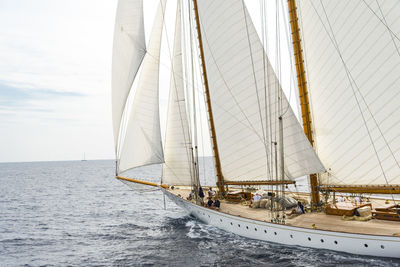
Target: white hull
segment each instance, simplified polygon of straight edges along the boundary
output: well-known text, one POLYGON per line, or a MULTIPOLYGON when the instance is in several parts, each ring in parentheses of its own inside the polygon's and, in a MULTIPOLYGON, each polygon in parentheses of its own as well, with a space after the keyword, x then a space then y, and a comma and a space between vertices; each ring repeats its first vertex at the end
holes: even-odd
POLYGON ((400 258, 400 237, 354 234, 340 232, 316 230, 312 229, 288 226, 253 220, 231 215, 200 206, 179 197, 165 190, 162 190, 172 201, 195 217, 206 223, 235 234, 249 238, 288 245, 300 246, 307 247, 345 252, 355 254, 384 257, 400 258))

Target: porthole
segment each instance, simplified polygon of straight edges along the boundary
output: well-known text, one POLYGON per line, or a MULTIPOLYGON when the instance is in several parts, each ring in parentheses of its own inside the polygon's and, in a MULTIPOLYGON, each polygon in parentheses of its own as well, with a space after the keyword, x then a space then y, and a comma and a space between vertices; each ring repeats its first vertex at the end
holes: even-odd
POLYGON ((290 235, 290 238, 293 238, 293 235, 290 235))
POLYGON ((311 241, 311 239, 312 238, 308 237, 308 240, 311 241))
POLYGON ((257 231, 257 228, 254 228, 255 231, 257 231))
POLYGON ((220 219, 220 222, 222 222, 222 219, 220 219))
POLYGON ((336 244, 338 244, 338 242, 336 241, 333 242, 336 244))
POLYGON ((381 249, 384 249, 385 248, 384 245, 381 245, 381 249))
POLYGON ((232 221, 230 224, 233 225, 232 221))
POLYGON ((238 224, 238 227, 240 227, 240 224, 238 224))
POLYGON ((277 235, 277 232, 274 232, 275 235, 277 235))
POLYGON ((247 225, 246 228, 247 229, 249 229, 247 225))
POLYGON ((267 233, 267 230, 264 230, 264 233, 267 233))
POLYGON ((368 244, 364 244, 364 245, 367 249, 368 245, 368 244))
POLYGON ((319 240, 322 242, 320 243, 324 243, 324 240, 323 239, 319 240))

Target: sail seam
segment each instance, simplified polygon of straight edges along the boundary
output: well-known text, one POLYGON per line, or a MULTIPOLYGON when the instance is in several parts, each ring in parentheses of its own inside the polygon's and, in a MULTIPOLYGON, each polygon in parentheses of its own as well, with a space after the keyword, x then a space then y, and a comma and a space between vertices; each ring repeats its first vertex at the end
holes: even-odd
MULTIPOLYGON (((211 50, 211 47, 208 41, 207 34, 204 32, 203 36, 209 48, 211 57, 217 69, 220 76, 232 98, 242 114, 245 118, 248 123, 248 125, 247 125, 243 123, 233 115, 231 113, 231 116, 238 120, 238 122, 242 123, 245 126, 251 128, 253 132, 257 135, 260 140, 262 141, 262 139, 255 128, 250 121, 232 92, 232 89, 229 87, 227 82, 222 74, 222 73, 218 64, 217 63, 213 53, 211 50)), ((211 101, 214 103, 215 103, 215 101, 211 101)), ((221 106, 219 107, 222 109, 223 109, 221 106)), ((227 110, 226 112, 229 114, 229 113, 227 110)), ((202 24, 201 19, 200 22, 202 24)), ((204 28, 203 24, 202 27, 203 28, 204 28)))
MULTIPOLYGON (((386 19, 385 21, 382 21, 382 20, 370 6, 371 5, 369 5, 364 1, 366 0, 363 0, 364 3, 368 8, 378 19, 388 30, 391 34, 393 36, 400 41, 400 39, 389 27, 386 23, 386 19)), ((377 1, 378 5, 379 7, 379 4, 377 1)))
MULTIPOLYGON (((334 45, 335 48, 343 64, 353 92, 354 97, 356 101, 366 128, 370 140, 376 156, 384 178, 387 184, 389 184, 387 179, 386 174, 383 168, 382 163, 380 159, 374 143, 364 115, 361 108, 360 104, 353 86, 353 82, 359 91, 359 89, 355 81, 351 76, 351 74, 349 71, 337 44, 330 21, 328 17, 323 3, 322 0, 320 0, 321 5, 324 12, 325 17, 328 23, 328 25, 332 34, 332 36, 330 35, 328 31, 327 32, 329 37, 334 45)), ((319 18, 322 19, 321 18, 315 8, 313 3, 311 1, 311 3, 319 18)), ((325 30, 326 30, 325 24, 321 21, 323 25, 325 30)), ((364 101, 369 111, 370 111, 366 102, 364 101)), ((393 194, 391 195, 393 200, 395 202, 393 194)), ((373 114, 369 114, 372 116, 373 118, 373 114)), ((362 97, 361 93, 359 92, 359 93, 362 97)), ((377 124, 378 128, 380 127, 377 124)))

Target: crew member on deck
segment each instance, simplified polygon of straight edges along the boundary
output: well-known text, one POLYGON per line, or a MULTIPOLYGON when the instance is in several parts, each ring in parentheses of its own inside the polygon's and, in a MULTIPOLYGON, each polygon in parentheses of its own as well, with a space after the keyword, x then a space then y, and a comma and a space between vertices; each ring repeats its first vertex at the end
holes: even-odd
POLYGON ((299 201, 298 200, 297 207, 297 213, 299 214, 303 214, 305 213, 303 204, 299 201))
POLYGON ((261 200, 261 195, 257 193, 256 193, 253 198, 253 203, 257 201, 261 200))
POLYGON ((360 205, 361 201, 360 197, 358 196, 357 196, 354 198, 355 204, 360 205))
POLYGON ((191 191, 187 199, 187 200, 191 201, 193 199, 194 195, 194 190, 191 190, 191 191))
POLYGON ((214 203, 214 205, 215 209, 219 210, 220 206, 220 202, 218 198, 216 196, 214 203))
POLYGON ((207 206, 210 208, 212 207, 214 202, 213 201, 211 197, 208 198, 207 206))
POLYGON ((199 190, 199 197, 201 201, 202 204, 204 201, 205 200, 203 200, 205 195, 204 194, 202 187, 200 185, 199 190))
POLYGON ((210 187, 208 192, 208 196, 212 198, 213 196, 214 198, 215 192, 212 188, 213 187, 210 187))

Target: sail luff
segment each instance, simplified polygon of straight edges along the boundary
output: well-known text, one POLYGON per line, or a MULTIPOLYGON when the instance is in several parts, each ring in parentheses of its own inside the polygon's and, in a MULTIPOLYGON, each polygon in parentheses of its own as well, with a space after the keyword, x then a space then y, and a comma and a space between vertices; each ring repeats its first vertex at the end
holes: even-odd
POLYGON ((119 171, 122 172, 132 168, 151 164, 162 163, 164 159, 161 138, 159 106, 159 73, 160 53, 162 33, 166 0, 161 0, 158 7, 154 21, 149 43, 145 56, 143 60, 142 67, 133 101, 132 106, 127 109, 129 111, 125 128, 123 141, 120 147, 119 171))
POLYGON ((399 44, 394 37, 400 35, 400 3, 393 1, 380 2, 368 1, 341 3, 332 4, 328 2, 299 1, 299 5, 308 77, 315 131, 315 139, 318 153, 328 170, 327 174, 321 176, 321 183, 329 185, 359 185, 400 184, 400 146, 399 111, 400 94, 398 89, 400 85, 400 67, 399 44))
POLYGON ((198 38, 200 54, 203 79, 204 86, 208 112, 207 111, 209 121, 210 135, 212 146, 215 164, 216 175, 219 192, 223 194, 225 192, 224 183, 224 178, 222 173, 220 156, 218 147, 217 136, 215 130, 215 126, 212 107, 211 102, 210 92, 207 73, 205 58, 204 53, 202 35, 197 0, 193 0, 194 9, 195 15, 196 27, 198 38))
POLYGON ((180 1, 177 1, 177 5, 175 31, 174 46, 172 56, 172 61, 170 87, 168 108, 167 115, 167 122, 165 144, 164 151, 165 155, 164 159, 162 180, 164 184, 179 185, 191 185, 192 181, 191 162, 193 158, 191 147, 191 139, 186 109, 186 100, 184 90, 183 69, 182 65, 181 14, 181 10, 180 1))
MULTIPOLYGON (((314 141, 312 129, 312 125, 310 108, 306 76, 303 57, 303 52, 301 40, 300 35, 300 29, 298 24, 298 20, 297 9, 295 0, 288 0, 288 10, 290 19, 290 23, 292 35, 292 40, 293 50, 295 61, 296 69, 301 110, 303 125, 304 132, 310 142, 313 147, 314 145, 314 141)), ((320 202, 320 198, 318 188, 318 180, 316 174, 310 174, 309 178, 310 182, 310 187, 312 199, 312 203, 316 204, 320 202)))
POLYGON ((282 101, 282 110, 288 110, 283 116, 284 147, 285 161, 285 173, 287 177, 292 178, 315 172, 323 172, 324 168, 312 148, 295 116, 272 68, 246 8, 241 0, 225 1, 205 1, 198 2, 201 27, 204 44, 205 62, 207 66, 211 100, 215 121, 216 136, 218 140, 222 169, 225 180, 234 181, 253 181, 273 179, 266 168, 268 159, 266 150, 269 146, 263 137, 263 122, 267 120, 266 109, 272 112, 268 114, 271 130, 272 142, 279 143, 278 117, 282 115, 277 111, 278 103, 282 101), (264 74, 267 79, 267 97, 264 97, 264 74))
POLYGON ((144 24, 143 17, 143 0, 119 0, 117 8, 114 35, 113 49, 112 70, 112 107, 113 129, 116 158, 118 158, 117 152, 119 141, 121 121, 130 90, 145 54, 146 49, 145 42, 144 24))

